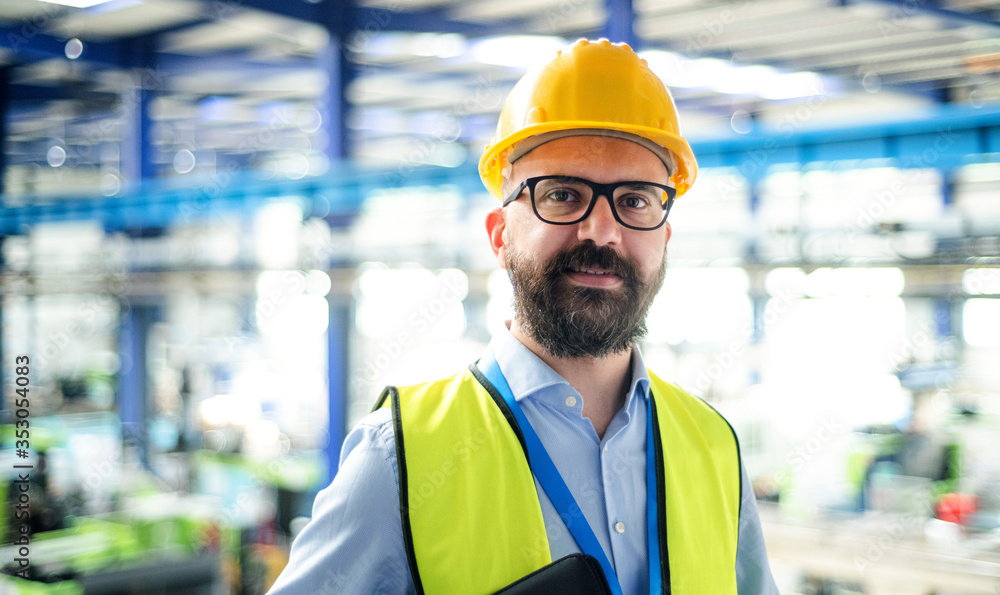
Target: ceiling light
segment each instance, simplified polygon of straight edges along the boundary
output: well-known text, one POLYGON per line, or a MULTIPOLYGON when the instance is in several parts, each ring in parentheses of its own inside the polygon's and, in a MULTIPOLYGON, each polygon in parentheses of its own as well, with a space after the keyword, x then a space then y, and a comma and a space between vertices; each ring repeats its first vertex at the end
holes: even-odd
POLYGON ((863 267, 819 268, 806 275, 804 286, 806 294, 811 297, 899 297, 905 286, 905 277, 901 269, 892 267, 867 268, 863 267))
POLYGON ((772 88, 780 74, 772 67, 759 65, 739 66, 730 64, 724 76, 719 76, 711 86, 716 91, 728 94, 749 94, 762 95, 772 88))
POLYGON ((822 94, 825 90, 822 77, 812 72, 789 72, 780 74, 774 78, 768 88, 762 90, 759 94, 763 98, 776 100, 781 99, 788 99, 798 97, 805 97, 822 94))
POLYGON ((962 314, 963 337, 968 345, 980 347, 1000 347, 1000 301, 986 298, 967 299, 964 305, 962 314))
POLYGON ((649 50, 638 53, 640 57, 646 61, 650 69, 669 87, 685 87, 692 86, 689 82, 691 78, 691 60, 674 53, 661 50, 649 50))
POLYGON ((463 35, 452 33, 444 34, 426 33, 416 35, 412 38, 411 51, 413 54, 423 56, 432 56, 442 58, 449 58, 458 56, 463 54, 465 50, 465 39, 463 35))
POLYGON ((684 64, 682 81, 678 82, 677 86, 690 87, 713 87, 730 78, 738 67, 724 60, 713 58, 701 58, 693 60, 687 60, 684 64))
POLYGON ((526 68, 542 62, 551 59, 557 50, 563 49, 567 44, 566 40, 558 37, 546 36, 515 35, 491 38, 480 40, 475 43, 472 48, 472 55, 475 60, 481 63, 505 66, 526 68))
POLYGON ((54 4, 77 8, 86 8, 106 3, 112 0, 40 0, 42 1, 54 4))
POLYGON ((763 65, 743 65, 715 58, 703 58, 691 59, 675 53, 658 50, 647 50, 639 54, 668 87, 697 88, 706 88, 720 93, 757 96, 772 100, 812 96, 825 92, 824 81, 818 74, 810 72, 790 72, 763 65))

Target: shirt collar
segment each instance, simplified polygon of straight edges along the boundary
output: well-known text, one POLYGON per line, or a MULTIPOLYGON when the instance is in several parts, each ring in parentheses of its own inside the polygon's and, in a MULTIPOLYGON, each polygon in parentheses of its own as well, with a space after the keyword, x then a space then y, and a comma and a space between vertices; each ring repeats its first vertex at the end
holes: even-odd
MULTIPOLYGON (((532 397, 547 388, 559 385, 572 389, 568 382, 516 338, 512 334, 506 324, 494 334, 483 357, 492 358, 497 362, 514 396, 518 401, 532 397)), ((648 398, 650 380, 641 352, 637 346, 632 347, 632 380, 624 409, 629 410, 634 395, 638 394, 643 400, 648 398)))

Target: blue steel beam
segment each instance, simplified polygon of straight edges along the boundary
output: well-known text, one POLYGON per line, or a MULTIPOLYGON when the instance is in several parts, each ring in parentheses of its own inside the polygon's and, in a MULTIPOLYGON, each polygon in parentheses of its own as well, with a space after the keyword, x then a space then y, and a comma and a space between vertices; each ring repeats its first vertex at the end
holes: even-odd
MULTIPOLYGON (((37 28, 28 30, 23 27, 0 26, 0 49, 7 49, 10 53, 9 59, 16 64, 21 64, 56 58, 67 59, 65 53, 66 40, 55 37, 41 32, 37 28)), ((78 60, 87 62, 116 66, 121 64, 121 48, 115 44, 102 42, 84 42, 84 52, 78 60)))
MULTIPOLYGON (((193 68, 237 68, 249 70, 269 69, 285 71, 290 67, 312 67, 313 63, 304 57, 287 60, 279 64, 265 63, 247 59, 251 52, 246 50, 234 50, 215 53, 202 57, 158 51, 161 69, 187 71, 193 68)), ((0 26, 0 48, 10 51, 9 59, 16 65, 52 59, 68 59, 65 55, 66 40, 39 32, 26 35, 17 28, 0 26)), ((146 43, 154 47, 160 32, 155 31, 148 34, 111 41, 83 40, 83 54, 75 61, 104 67, 121 68, 129 64, 132 58, 131 53, 136 43, 146 43)), ((212 21, 208 19, 199 19, 184 25, 193 26, 212 21)), ((166 34, 182 27, 171 27, 163 30, 166 34)))
POLYGON ((426 168, 398 173, 394 171, 363 174, 341 170, 334 164, 330 175, 323 178, 295 180, 262 185, 256 172, 224 172, 217 176, 193 179, 190 187, 176 188, 176 181, 147 181, 123 196, 86 198, 30 200, 30 204, 22 207, 0 208, 0 235, 19 235, 28 233, 34 225, 57 221, 92 220, 100 222, 107 231, 130 230, 145 228, 167 227, 178 222, 205 219, 220 213, 251 212, 282 197, 302 197, 305 201, 305 217, 337 217, 346 222, 359 212, 365 194, 379 188, 409 185, 437 185, 465 181, 464 189, 470 192, 479 191, 481 186, 474 166, 462 173, 442 168, 426 168))
POLYGON ((126 42, 145 39, 157 40, 168 34, 187 30, 201 25, 215 22, 215 19, 204 16, 196 17, 188 21, 180 22, 156 29, 144 32, 142 34, 118 38, 115 42, 126 42))
POLYGON ((482 24, 456 20, 452 17, 448 8, 409 12, 393 12, 382 9, 368 8, 358 8, 358 32, 364 34, 385 31, 441 33, 458 33, 470 38, 497 36, 500 35, 524 33, 531 19, 509 19, 490 24, 482 24))
POLYGON ((329 393, 328 432, 328 440, 325 449, 327 468, 327 476, 322 485, 329 483, 337 473, 341 448, 348 429, 348 405, 350 368, 349 361, 349 348, 354 322, 354 314, 350 300, 329 296, 328 353, 328 389, 329 393))
MULTIPOLYGON (((126 134, 122 144, 122 167, 125 180, 132 185, 144 180, 155 177, 156 173, 153 157, 151 103, 158 88, 162 83, 158 77, 143 74, 134 78, 131 89, 124 89, 123 102, 126 134)), ((136 71, 143 73, 155 73, 157 65, 157 55, 152 47, 152 39, 136 39, 131 42, 126 65, 136 71)))
POLYGON ((318 22, 323 16, 323 11, 336 10, 336 4, 339 0, 329 3, 313 3, 300 1, 274 0, 235 0, 231 2, 223 0, 219 0, 212 3, 213 16, 222 19, 235 16, 247 8, 260 10, 296 19, 313 22, 318 22))
MULTIPOLYGON (((865 160, 892 160, 896 166, 906 168, 930 167, 949 169, 969 163, 995 161, 1000 150, 1000 107, 976 109, 947 106, 937 107, 920 120, 892 121, 849 127, 831 127, 804 129, 794 120, 786 121, 771 129, 760 129, 739 137, 692 142, 700 167, 734 167, 748 178, 756 179, 765 174, 769 166, 780 164, 829 164, 837 162, 850 167, 865 167, 865 160)), ((804 104, 803 109, 810 113, 808 105, 804 104)))
MULTIPOLYGON (((41 13, 37 17, 29 18, 18 24, 0 27, 0 47, 11 51, 15 57, 14 62, 23 63, 54 58, 65 58, 65 39, 43 32, 71 12, 71 9, 52 4, 40 3, 41 13)), ((155 39, 167 34, 191 28, 214 20, 206 14, 181 23, 176 23, 137 35, 120 38, 114 41, 102 42, 84 40, 83 54, 77 59, 84 62, 93 62, 114 66, 122 62, 122 54, 134 40, 147 39, 155 39)), ((109 4, 82 9, 84 13, 99 14, 108 10, 109 4)), ((209 13, 216 4, 211 2, 200 10, 204 13, 209 13)))
POLYGON ((326 28, 329 34, 329 43, 319 57, 320 65, 326 74, 327 85, 321 100, 322 127, 329 141, 324 152, 331 162, 343 159, 350 155, 349 138, 347 126, 349 103, 347 96, 347 89, 356 75, 356 70, 349 58, 348 40, 355 30, 356 9, 353 0, 344 0, 336 5, 336 10, 329 10, 323 13, 320 24, 326 28))
MULTIPOLYGON (((349 59, 347 42, 356 28, 355 24, 356 8, 353 0, 344 0, 337 5, 337 10, 325 12, 321 24, 328 30, 330 39, 326 50, 320 57, 322 65, 327 75, 327 86, 321 102, 322 126, 329 140, 325 152, 332 163, 342 162, 350 153, 347 123, 349 104, 346 93, 349 85, 355 74, 355 70, 349 59)), ((327 476, 324 483, 328 483, 336 475, 341 447, 347 432, 348 391, 350 338, 354 319, 350 303, 334 299, 329 303, 328 344, 327 362, 328 366, 328 417, 327 421, 328 439, 325 447, 327 476)))
MULTIPOLYGON (((217 178, 192 179, 188 188, 176 188, 177 181, 149 183, 122 197, 75 199, 47 199, 48 203, 0 209, 0 235, 26 234, 34 224, 72 220, 97 220, 109 231, 169 226, 177 222, 209 217, 222 212, 250 212, 280 197, 296 196, 303 201, 306 217, 326 217, 348 224, 361 208, 366 195, 379 188, 455 184, 466 197, 484 192, 474 163, 458 168, 398 168, 374 172, 357 171, 335 163, 325 177, 262 184, 253 172, 225 173, 217 178)), ((701 168, 730 167, 752 180, 764 176, 771 165, 788 164, 829 166, 837 161, 844 167, 884 166, 887 160, 902 168, 929 167, 949 169, 968 163, 995 162, 1000 154, 1000 106, 978 109, 941 106, 920 120, 876 123, 861 126, 803 130, 780 127, 733 138, 691 141, 701 168)))
POLYGON ((273 63, 256 61, 248 58, 252 51, 243 49, 213 52, 209 55, 198 55, 178 54, 158 52, 158 68, 165 73, 185 74, 195 71, 207 71, 216 70, 228 72, 245 72, 250 76, 256 77, 260 75, 283 74, 293 69, 316 68, 315 60, 311 57, 299 56, 293 56, 283 57, 280 63, 273 63))
POLYGON ((148 467, 148 434, 146 424, 149 417, 148 398, 149 388, 147 376, 147 342, 149 331, 153 324, 162 320, 162 306, 131 303, 124 301, 122 306, 119 348, 122 364, 120 374, 118 400, 118 410, 122 424, 123 442, 126 447, 130 446, 135 448, 143 465, 148 467))
POLYGON ((9 84, 7 97, 11 103, 16 102, 31 103, 61 100, 80 100, 88 102, 104 103, 113 101, 117 95, 106 91, 98 91, 82 86, 61 85, 57 87, 47 86, 39 86, 23 84, 9 84))
POLYGON ((606 13, 605 18, 605 24, 601 35, 613 42, 624 42, 636 49, 637 38, 634 31, 634 20, 635 16, 632 0, 605 0, 606 13))

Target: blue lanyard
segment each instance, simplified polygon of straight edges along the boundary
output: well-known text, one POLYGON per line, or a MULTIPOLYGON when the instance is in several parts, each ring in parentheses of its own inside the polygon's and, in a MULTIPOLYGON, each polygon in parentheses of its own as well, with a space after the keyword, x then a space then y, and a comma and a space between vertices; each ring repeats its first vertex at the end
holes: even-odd
MULTIPOLYGON (((491 358, 485 358, 478 364, 482 373, 501 395, 517 422, 525 441, 531 469, 555 508, 583 552, 594 557, 599 563, 614 595, 622 595, 622 590, 616 574, 603 549, 565 482, 513 395, 496 361, 491 358)), ((662 584, 657 523, 657 497, 651 396, 647 401, 647 519, 650 595, 662 593, 662 584)))

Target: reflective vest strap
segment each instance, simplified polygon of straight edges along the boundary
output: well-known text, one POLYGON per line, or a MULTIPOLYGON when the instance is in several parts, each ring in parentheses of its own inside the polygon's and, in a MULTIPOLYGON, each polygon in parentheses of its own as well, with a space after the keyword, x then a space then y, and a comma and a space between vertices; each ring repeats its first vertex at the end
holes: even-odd
POLYGON ((675 595, 693 595, 705 593, 732 595, 737 593, 735 566, 738 541, 741 498, 741 476, 738 446, 732 429, 722 416, 705 403, 671 384, 662 381, 650 372, 658 429, 662 444, 665 520, 669 561, 671 593, 675 595))
POLYGON ((408 549, 415 584, 419 578, 424 593, 488 594, 548 564, 551 560, 540 503, 519 436, 493 398, 469 370, 447 379, 398 389, 398 408, 393 406, 400 471, 400 498, 405 540, 408 532, 412 535, 412 552, 408 549))
POLYGON ((656 489, 658 506, 657 507, 657 533, 660 555, 660 567, 662 595, 672 595, 670 562, 669 557, 669 546, 667 538, 666 509, 665 503, 666 499, 666 488, 664 480, 664 461, 662 439, 657 421, 657 410, 656 399, 654 398, 650 409, 654 425, 652 434, 653 434, 655 452, 654 457, 656 468, 656 476, 657 484, 656 489))
POLYGON ((382 392, 376 402, 372 409, 372 413, 373 412, 385 406, 389 405, 388 401, 392 394, 398 394, 396 387, 392 386, 387 386, 382 392))
MULTIPOLYGON (((404 432, 401 422, 399 393, 395 387, 387 387, 380 398, 379 404, 386 403, 391 407, 393 421, 398 471, 398 483, 401 496, 399 501, 403 503, 402 494, 409 493, 409 477, 404 438, 404 432)), ((400 506, 404 547, 406 552, 410 573, 418 595, 423 595, 424 593, 414 550, 414 545, 408 506, 400 506)))

